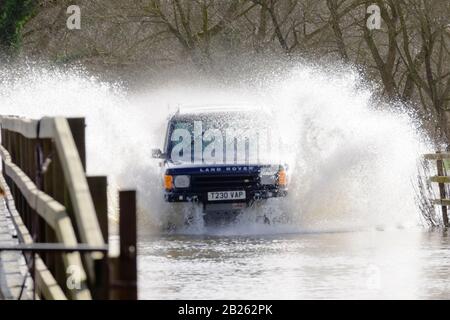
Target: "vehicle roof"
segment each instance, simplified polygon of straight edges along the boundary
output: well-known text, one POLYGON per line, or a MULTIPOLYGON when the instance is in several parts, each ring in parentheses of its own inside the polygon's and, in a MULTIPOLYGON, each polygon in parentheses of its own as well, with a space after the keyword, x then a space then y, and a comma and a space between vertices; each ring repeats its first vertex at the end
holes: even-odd
POLYGON ((262 113, 260 112, 268 113, 266 109, 260 106, 240 104, 241 105, 222 104, 224 105, 205 105, 187 106, 183 106, 179 108, 177 112, 173 116, 173 118, 183 118, 193 116, 203 116, 203 115, 227 113, 227 114, 238 113, 262 113))

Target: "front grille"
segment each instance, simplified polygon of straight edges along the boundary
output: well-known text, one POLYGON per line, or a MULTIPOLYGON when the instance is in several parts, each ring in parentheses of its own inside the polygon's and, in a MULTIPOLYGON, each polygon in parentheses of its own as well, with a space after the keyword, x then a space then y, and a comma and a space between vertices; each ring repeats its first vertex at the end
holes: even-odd
POLYGON ((195 175, 191 177, 191 185, 192 189, 201 191, 218 190, 226 191, 227 190, 243 189, 245 190, 250 189, 256 187, 259 181, 258 175, 195 175))

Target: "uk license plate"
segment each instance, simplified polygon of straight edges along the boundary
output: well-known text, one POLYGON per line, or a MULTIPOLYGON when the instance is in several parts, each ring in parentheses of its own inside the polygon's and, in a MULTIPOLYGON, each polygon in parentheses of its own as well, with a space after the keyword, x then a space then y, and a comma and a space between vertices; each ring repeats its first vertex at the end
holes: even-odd
POLYGON ((208 201, 214 201, 233 200, 239 200, 246 199, 246 193, 243 189, 238 191, 224 191, 212 192, 208 192, 208 201))

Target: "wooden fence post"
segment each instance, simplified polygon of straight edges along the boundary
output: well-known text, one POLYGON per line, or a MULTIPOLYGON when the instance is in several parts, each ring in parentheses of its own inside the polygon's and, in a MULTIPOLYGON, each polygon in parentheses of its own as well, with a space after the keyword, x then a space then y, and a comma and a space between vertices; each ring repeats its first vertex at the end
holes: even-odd
MULTIPOLYGON (((445 227, 449 226, 448 214, 446 205, 441 205, 443 223, 445 227)), ((437 175, 439 176, 443 176, 445 175, 444 164, 442 159, 438 159, 437 162, 437 175)), ((445 184, 443 183, 438 183, 439 187, 440 197, 441 201, 448 198, 446 196, 445 184)), ((440 154, 440 150, 435 153, 440 154)))
POLYGON ((108 244, 108 238, 109 234, 108 225, 108 211, 107 188, 107 176, 91 176, 86 178, 87 180, 91 195, 94 202, 95 209, 99 223, 102 234, 104 238, 105 244, 108 244))
POLYGON ((137 300, 137 266, 136 259, 137 255, 136 238, 136 191, 122 191, 119 193, 120 215, 119 229, 120 235, 120 254, 118 264, 118 274, 120 287, 117 298, 131 300, 137 300))
POLYGON ((78 151, 79 155, 84 171, 86 171, 86 148, 85 144, 86 138, 85 130, 86 126, 84 118, 68 118, 67 121, 69 125, 76 146, 78 151))
MULTIPOLYGON (((108 249, 104 244, 108 242, 107 187, 107 177, 86 177, 85 122, 83 118, 66 119, 62 118, 46 118, 35 120, 12 117, 0 117, 1 127, 1 150, 2 173, 13 199, 8 200, 18 211, 15 217, 18 236, 25 244, 33 244, 30 234, 35 235, 34 242, 46 244, 58 242, 68 246, 76 244, 94 247, 66 252, 54 250, 40 252, 37 262, 36 282, 40 294, 46 298, 105 299, 110 297, 110 277, 108 249), (84 287, 82 294, 74 293, 67 287, 68 274, 66 268, 74 264, 80 268, 84 287)), ((134 191, 128 191, 120 194, 121 218, 120 231, 120 255, 117 259, 118 296, 123 299, 137 299, 136 252, 136 196, 134 191)))

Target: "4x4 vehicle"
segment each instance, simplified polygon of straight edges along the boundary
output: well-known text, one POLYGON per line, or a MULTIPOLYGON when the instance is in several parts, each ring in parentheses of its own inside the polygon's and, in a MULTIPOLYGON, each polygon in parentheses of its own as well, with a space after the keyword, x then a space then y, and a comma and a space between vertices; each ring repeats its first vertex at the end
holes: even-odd
POLYGON ((279 153, 268 152, 264 148, 267 143, 267 137, 271 135, 272 115, 258 108, 228 107, 202 107, 197 109, 191 108, 178 110, 168 121, 164 150, 152 149, 153 158, 163 159, 161 163, 165 202, 197 202, 203 206, 203 211, 206 215, 238 213, 257 202, 264 202, 265 198, 286 197, 288 189, 287 165, 273 160, 278 157, 279 153))

